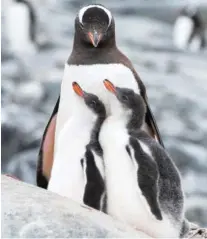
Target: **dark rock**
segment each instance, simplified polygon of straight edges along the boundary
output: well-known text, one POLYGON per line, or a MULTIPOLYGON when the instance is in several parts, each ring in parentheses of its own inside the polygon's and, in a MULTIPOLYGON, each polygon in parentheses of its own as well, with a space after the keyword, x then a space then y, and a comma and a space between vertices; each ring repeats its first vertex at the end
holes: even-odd
POLYGON ((199 173, 203 173, 207 172, 207 166, 206 162, 207 154, 205 148, 199 146, 195 146, 189 143, 186 143, 182 142, 182 145, 179 141, 175 141, 175 143, 170 145, 168 148, 169 152, 177 166, 180 170, 183 176, 190 170, 192 170, 195 172, 199 173), (199 158, 196 154, 196 151, 199 155, 199 158))
POLYGON ((36 172, 37 160, 36 160, 38 153, 38 148, 34 149, 25 151, 27 150, 24 150, 24 151, 14 155, 9 161, 5 167, 3 168, 5 168, 3 172, 6 173, 8 173, 27 183, 36 184, 36 172))
POLYGON ((12 127, 6 124, 3 124, 1 127, 1 133, 2 145, 1 143, 2 151, 1 149, 2 168, 4 168, 4 164, 8 162, 8 161, 13 155, 19 151, 19 144, 17 128, 13 127, 15 126, 12 127))

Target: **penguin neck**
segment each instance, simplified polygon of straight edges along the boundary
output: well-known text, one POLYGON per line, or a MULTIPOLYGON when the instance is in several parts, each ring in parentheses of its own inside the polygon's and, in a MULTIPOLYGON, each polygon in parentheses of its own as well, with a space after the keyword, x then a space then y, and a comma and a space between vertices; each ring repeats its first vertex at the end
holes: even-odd
POLYGON ((143 123, 143 121, 137 106, 137 109, 128 109, 123 106, 114 96, 112 96, 110 101, 111 109, 111 113, 113 118, 119 122, 129 131, 127 132, 135 131, 141 128, 143 123))
POLYGON ((106 117, 106 113, 105 111, 98 114, 94 113, 91 109, 88 108, 82 100, 77 100, 75 105, 74 106, 73 111, 73 115, 77 121, 78 122, 83 123, 91 129, 89 129, 91 132, 91 140, 93 140, 93 141, 98 139, 98 133, 100 130, 102 124, 106 117))
POLYGON ((97 115, 93 113, 90 109, 87 108, 87 106, 85 106, 83 102, 81 103, 83 104, 79 103, 76 102, 76 104, 74 108, 73 109, 73 114, 72 114, 78 124, 80 123, 83 124, 84 122, 84 125, 89 127, 92 128, 96 121, 98 117, 97 115))
POLYGON ((131 114, 131 115, 128 120, 126 127, 128 131, 129 132, 136 131, 140 129, 141 129, 143 122, 142 118, 141 120, 140 118, 141 118, 139 114, 140 113, 136 111, 132 111, 131 114))
POLYGON ((142 122, 143 121, 139 120, 140 115, 136 112, 129 110, 124 110, 120 111, 117 111, 113 113, 113 111, 111 116, 113 119, 113 120, 118 122, 121 123, 122 127, 126 128, 129 133, 133 131, 135 131, 139 130, 142 126, 142 122))
POLYGON ((97 144, 98 141, 99 143, 99 136, 101 127, 103 123, 106 118, 106 112, 105 114, 99 115, 97 117, 96 121, 95 121, 92 129, 91 134, 90 144, 92 145, 97 144))

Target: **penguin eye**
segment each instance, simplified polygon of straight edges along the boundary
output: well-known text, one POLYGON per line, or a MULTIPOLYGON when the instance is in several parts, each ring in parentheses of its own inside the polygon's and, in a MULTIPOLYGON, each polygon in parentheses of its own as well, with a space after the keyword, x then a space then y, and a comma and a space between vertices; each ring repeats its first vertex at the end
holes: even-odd
POLYGON ((128 101, 128 96, 124 95, 122 95, 122 100, 124 101, 128 101))
POLYGON ((92 107, 95 107, 96 105, 96 101, 94 100, 93 99, 90 103, 91 108, 92 107))

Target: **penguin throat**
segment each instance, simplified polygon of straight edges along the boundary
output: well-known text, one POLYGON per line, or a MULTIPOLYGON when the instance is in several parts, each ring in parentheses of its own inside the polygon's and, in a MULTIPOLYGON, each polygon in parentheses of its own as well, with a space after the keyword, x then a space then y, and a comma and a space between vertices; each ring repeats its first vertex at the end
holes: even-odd
POLYGON ((96 121, 98 117, 93 111, 86 106, 82 99, 80 100, 78 96, 72 107, 72 114, 77 120, 77 122, 85 122, 85 124, 90 124, 91 122, 92 126, 96 121))
MULTIPOLYGON (((93 145, 97 145, 98 142, 99 144, 99 136, 101 128, 101 127, 103 123, 106 118, 106 116, 98 116, 95 122, 91 132, 91 137, 90 144, 93 145)), ((101 145, 98 145, 99 149, 99 151, 102 150, 100 146, 101 145)))
POLYGON ((111 112, 112 116, 118 120, 123 122, 126 127, 128 131, 133 131, 137 130, 141 128, 143 124, 143 117, 140 112, 136 111, 138 110, 127 109, 123 106, 120 103, 120 102, 113 100, 115 101, 111 102, 111 107, 112 105, 111 112))
POLYGON ((74 116, 77 120, 78 121, 82 121, 86 123, 84 124, 87 124, 94 125, 97 120, 98 116, 95 114, 89 109, 81 110, 81 108, 79 108, 79 110, 74 111, 73 116, 74 114, 74 116))
POLYGON ((134 112, 134 110, 131 114, 131 116, 129 120, 128 119, 127 127, 128 131, 137 131, 135 130, 141 129, 142 126, 144 122, 143 117, 141 115, 140 116, 138 112, 134 112))

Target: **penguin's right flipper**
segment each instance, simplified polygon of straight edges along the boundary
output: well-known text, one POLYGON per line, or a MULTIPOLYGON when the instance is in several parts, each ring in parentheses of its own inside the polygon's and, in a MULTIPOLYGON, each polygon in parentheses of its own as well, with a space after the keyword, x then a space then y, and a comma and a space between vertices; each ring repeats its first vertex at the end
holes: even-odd
POLYGON ((57 101, 51 116, 45 129, 43 135, 41 142, 38 158, 36 176, 36 180, 37 186, 47 189, 48 183, 48 179, 49 179, 53 161, 54 146, 55 134, 56 122, 56 118, 59 106, 59 102, 60 96, 57 101))
MULTIPOLYGON (((129 142, 131 147, 133 148, 134 152, 135 161, 136 161, 138 165, 137 178, 139 187, 148 204, 152 214, 156 217, 157 220, 162 220, 162 215, 160 206, 158 201, 158 197, 159 193, 158 186, 159 173, 158 168, 156 163, 142 148, 142 147, 137 139, 133 137, 130 137, 129 142)), ((128 148, 127 152, 131 158, 132 156, 131 151, 130 153, 128 148)))
MULTIPOLYGON (((100 169, 97 164, 95 157, 96 157, 94 152, 87 145, 85 155, 85 172, 86 183, 84 195, 83 200, 84 203, 89 206, 98 210, 105 211, 105 206, 106 208, 105 201, 106 199, 104 194, 105 190, 105 185, 103 176, 100 169), (102 206, 102 202, 103 200, 103 204, 102 206)), ((102 158, 101 161, 102 163, 102 158)))

